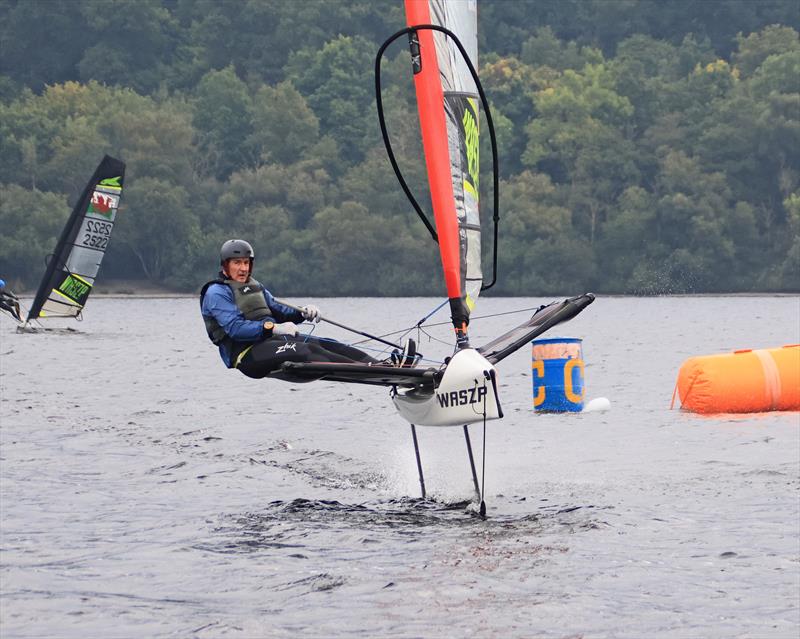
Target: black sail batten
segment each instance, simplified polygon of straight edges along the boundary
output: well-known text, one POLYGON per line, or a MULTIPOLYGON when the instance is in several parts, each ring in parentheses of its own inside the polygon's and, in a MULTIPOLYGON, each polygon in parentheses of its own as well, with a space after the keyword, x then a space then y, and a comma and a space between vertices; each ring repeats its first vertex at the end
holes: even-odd
POLYGON ((27 318, 26 323, 41 317, 51 316, 62 317, 75 317, 79 315, 87 300, 104 255, 112 231, 124 181, 125 165, 122 161, 106 155, 87 184, 66 223, 46 268, 27 318), (63 312, 54 309, 65 307, 63 312), (78 238, 82 230, 83 236, 78 238))

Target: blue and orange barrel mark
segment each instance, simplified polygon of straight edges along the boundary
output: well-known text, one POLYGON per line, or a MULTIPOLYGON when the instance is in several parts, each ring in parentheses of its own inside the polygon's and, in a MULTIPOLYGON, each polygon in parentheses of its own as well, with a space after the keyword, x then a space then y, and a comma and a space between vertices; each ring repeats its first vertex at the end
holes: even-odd
POLYGON ((544 360, 534 360, 532 363, 532 372, 534 395, 533 399, 534 407, 538 407, 542 405, 546 398, 546 390, 544 384, 545 369, 544 368, 544 360), (537 385, 537 376, 541 379, 541 383, 537 385))
POLYGON ((581 359, 569 359, 564 367, 564 390, 566 398, 571 402, 577 404, 583 402, 584 396, 584 361, 581 359), (576 368, 579 374, 580 382, 578 385, 580 390, 580 394, 574 393, 573 376, 573 372, 576 368))
MULTIPOLYGON (((585 391, 584 375, 585 365, 583 359, 573 358, 565 361, 562 369, 563 373, 563 393, 564 399, 573 404, 579 405, 583 403, 585 391)), ((534 360, 532 364, 533 392, 533 402, 534 408, 539 408, 548 400, 545 367, 545 360, 534 360)), ((563 360, 548 360, 559 365, 563 360)), ((557 392, 555 387, 551 386, 551 392, 557 392)))
POLYGON ((582 340, 578 338, 559 338, 536 339, 532 343, 532 370, 533 404, 535 410, 558 412, 580 412, 583 408, 585 383, 584 382, 585 366, 583 357, 582 340))

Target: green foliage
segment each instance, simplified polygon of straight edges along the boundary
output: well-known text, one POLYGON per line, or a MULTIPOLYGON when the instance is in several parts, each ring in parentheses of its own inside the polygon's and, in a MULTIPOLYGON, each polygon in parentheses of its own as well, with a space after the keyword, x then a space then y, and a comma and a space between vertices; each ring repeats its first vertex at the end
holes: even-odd
POLYGON ((776 24, 767 27, 760 31, 745 36, 741 33, 737 35, 738 50, 733 54, 733 61, 744 77, 752 76, 769 57, 800 52, 800 42, 797 31, 790 27, 776 24))
POLYGON ((373 213, 361 204, 347 200, 337 207, 328 207, 318 212, 314 217, 312 225, 313 248, 318 260, 318 266, 314 274, 325 290, 336 290, 345 295, 417 295, 421 292, 432 294, 436 289, 430 286, 428 274, 418 268, 420 260, 430 253, 407 229, 405 220, 397 216, 389 217, 373 213))
POLYGON ((501 184, 501 196, 503 247, 500 253, 498 269, 500 274, 497 293, 508 294, 523 290, 535 290, 545 294, 557 294, 587 285, 593 269, 592 249, 577 237, 572 227, 570 211, 561 202, 556 188, 547 175, 527 171, 501 184))
POLYGON ((523 63, 538 67, 548 67, 561 71, 568 69, 578 70, 590 63, 596 64, 602 62, 603 58, 602 54, 599 50, 588 47, 579 47, 575 41, 563 42, 556 37, 553 31, 548 25, 537 30, 535 34, 523 43, 520 58, 523 63))
POLYGON ((298 161, 318 140, 320 127, 318 119, 303 97, 290 82, 286 81, 274 87, 264 86, 258 91, 253 102, 253 133, 250 139, 255 148, 260 150, 261 161, 288 164, 298 161))
POLYGON ((199 232, 195 217, 186 205, 188 197, 184 188, 168 181, 143 176, 124 189, 125 207, 120 209, 116 226, 121 227, 112 240, 126 245, 135 256, 148 280, 155 282, 169 281, 172 276, 180 273, 182 264, 186 259, 193 242, 199 232))
POLYGON ((332 132, 344 154, 344 159, 350 164, 362 159, 366 147, 374 138, 367 134, 375 131, 374 125, 370 126, 370 109, 373 98, 373 85, 372 74, 375 45, 361 37, 340 36, 325 44, 320 51, 303 49, 291 56, 286 68, 288 77, 308 98, 308 103, 318 116, 323 130, 332 132))
POLYGON ((661 253, 665 250, 655 241, 656 217, 655 196, 639 186, 630 186, 618 198, 615 206, 609 210, 608 217, 597 245, 597 252, 600 270, 604 274, 605 284, 613 290, 629 293, 641 292, 631 285, 634 271, 642 262, 649 262, 651 252, 661 253))
POLYGON ((52 253, 69 214, 69 208, 63 195, 35 190, 31 190, 13 184, 0 186, 0 227, 14 232, 6 232, 0 235, 0 271, 8 282, 14 279, 24 286, 37 286, 44 272, 45 266, 45 256, 52 253))
MULTIPOLYGON (((537 92, 551 86, 558 76, 557 72, 547 67, 535 67, 524 64, 514 57, 503 57, 489 62, 482 67, 480 77, 485 91, 489 97, 496 128, 498 132, 498 151, 501 160, 500 165, 504 177, 520 172, 523 168, 520 159, 525 148, 525 125, 538 115, 535 106, 535 96, 537 92), (502 121, 505 117, 509 122, 502 121)), ((488 160, 488 154, 484 154, 484 158, 488 160)))
POLYGON ((174 34, 177 24, 170 12, 160 0, 85 0, 80 7, 90 31, 94 34, 77 66, 83 81, 95 80, 109 84, 129 87, 139 92, 149 92, 157 89, 171 56, 174 34))
MULTIPOLYGON (((29 259, 51 252, 68 211, 104 152, 127 162, 127 186, 103 272, 118 277, 141 278, 193 290, 215 272, 218 245, 231 236, 249 237, 258 250, 258 274, 280 294, 443 294, 437 250, 397 184, 380 139, 374 108, 373 63, 379 43, 406 23, 401 0, 354 2, 263 0, 0 0, 0 221, 9 232, 0 241, 0 274, 28 287, 37 284, 29 259)), ((542 3, 479 0, 480 76, 494 113, 502 181, 498 294, 568 294, 582 289, 648 294, 695 291, 798 290, 800 253, 800 15, 790 2, 721 0, 566 0, 542 3)), ((383 98, 389 132, 400 168, 424 210, 431 211, 407 48, 401 40, 383 61, 383 98)), ((481 118, 482 216, 491 215, 490 153, 484 113, 481 118)))
POLYGON ((248 166, 254 159, 247 142, 252 133, 252 102, 246 84, 239 79, 231 65, 220 71, 211 71, 204 75, 196 89, 193 105, 193 123, 198 132, 200 150, 209 159, 208 168, 212 174, 221 179, 226 178, 239 166, 248 166))
POLYGON ((522 160, 528 165, 550 170, 558 181, 570 185, 569 198, 575 229, 592 245, 599 227, 604 221, 607 207, 627 185, 636 180, 635 146, 623 136, 624 126, 633 114, 633 107, 628 99, 615 91, 614 76, 606 65, 587 64, 581 72, 568 70, 549 87, 535 94, 539 117, 527 125, 528 145, 522 160))
POLYGON ((92 39, 83 13, 73 0, 59 0, 24 2, 5 0, 0 4, 0 74, 6 75, 23 86, 39 91, 47 84, 62 82, 77 78, 75 72, 86 48, 92 44, 92 39))

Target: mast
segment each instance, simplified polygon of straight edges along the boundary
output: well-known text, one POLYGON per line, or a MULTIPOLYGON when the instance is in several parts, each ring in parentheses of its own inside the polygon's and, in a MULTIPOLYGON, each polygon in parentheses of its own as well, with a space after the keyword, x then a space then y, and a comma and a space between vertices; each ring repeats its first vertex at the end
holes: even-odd
MULTIPOLYGON (((410 33, 415 88, 427 170, 444 277, 458 348, 469 347, 468 326, 470 313, 482 287, 480 226, 478 188, 479 110, 478 91, 467 65, 456 45, 442 32, 421 28, 410 33)), ((475 0, 404 0, 408 27, 427 25, 441 26, 456 34, 470 57, 473 67, 477 62, 477 13, 475 0)))

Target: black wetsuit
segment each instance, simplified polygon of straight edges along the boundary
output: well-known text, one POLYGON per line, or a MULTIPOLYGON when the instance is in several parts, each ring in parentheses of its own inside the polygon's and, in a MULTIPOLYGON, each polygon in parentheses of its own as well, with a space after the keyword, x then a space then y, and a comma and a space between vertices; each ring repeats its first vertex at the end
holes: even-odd
POLYGON ((0 290, 0 309, 1 309, 11 314, 17 321, 21 321, 20 311, 18 299, 14 294, 6 290, 0 290))
POLYGON ((375 359, 358 349, 334 340, 325 338, 320 339, 307 335, 300 334, 296 337, 282 336, 272 337, 251 346, 243 355, 237 367, 242 373, 252 378, 261 378, 268 375, 289 381, 300 382, 310 381, 307 377, 301 378, 278 371, 284 362, 326 362, 349 363, 378 363, 375 359))

